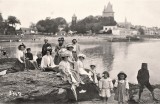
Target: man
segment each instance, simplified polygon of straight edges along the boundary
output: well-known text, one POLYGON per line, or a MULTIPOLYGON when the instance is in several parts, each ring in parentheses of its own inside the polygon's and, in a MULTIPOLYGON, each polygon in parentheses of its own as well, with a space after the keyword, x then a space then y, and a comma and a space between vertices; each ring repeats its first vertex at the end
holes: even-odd
POLYGON ((58 38, 58 43, 55 48, 55 56, 54 61, 55 65, 59 65, 60 61, 61 61, 61 57, 59 53, 60 50, 65 49, 64 38, 58 38))
POLYGON ((77 56, 80 52, 80 48, 79 44, 78 44, 76 39, 73 39, 72 42, 73 46, 73 50, 72 53, 73 51, 73 56, 75 60, 76 62, 78 58, 77 56))
POLYGON ((141 98, 141 94, 143 91, 145 85, 146 87, 151 93, 154 101, 158 102, 159 101, 155 98, 154 94, 153 90, 154 92, 154 89, 151 85, 149 81, 149 76, 150 78, 149 71, 147 65, 147 63, 142 63, 142 67, 141 68, 138 72, 137 79, 140 87, 139 92, 139 102, 141 98))
POLYGON ((44 41, 45 43, 42 48, 42 56, 46 55, 48 49, 50 49, 52 53, 52 49, 51 44, 48 43, 48 39, 45 38, 44 41))

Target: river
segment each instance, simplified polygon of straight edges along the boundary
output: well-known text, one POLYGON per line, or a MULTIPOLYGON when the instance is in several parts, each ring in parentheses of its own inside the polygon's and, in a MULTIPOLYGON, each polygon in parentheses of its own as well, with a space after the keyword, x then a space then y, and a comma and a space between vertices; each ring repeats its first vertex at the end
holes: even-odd
MULTIPOLYGON (((148 66, 150 74, 150 82, 153 84, 160 84, 159 74, 160 70, 160 41, 156 40, 157 41, 134 42, 116 42, 111 43, 104 40, 105 41, 93 42, 95 41, 89 42, 80 42, 81 48, 83 53, 85 53, 87 57, 85 61, 85 67, 88 68, 90 64, 95 64, 97 67, 97 72, 101 74, 104 70, 108 70, 110 73, 111 78, 115 79, 117 75, 120 71, 124 71, 128 76, 128 80, 133 83, 137 83, 136 78, 138 70, 141 68, 141 63, 146 62, 144 63, 148 63, 148 66)), ((35 42, 33 41, 25 41, 24 44, 32 49, 32 53, 33 53, 35 57, 38 51, 39 53, 43 44, 43 40, 40 40, 35 42)), ((15 42, 11 42, 13 43, 0 43, 0 46, 5 48, 8 52, 10 57, 15 57, 15 52, 16 54, 17 46, 21 43, 15 42)), ((53 42, 53 50, 55 46, 53 42)))

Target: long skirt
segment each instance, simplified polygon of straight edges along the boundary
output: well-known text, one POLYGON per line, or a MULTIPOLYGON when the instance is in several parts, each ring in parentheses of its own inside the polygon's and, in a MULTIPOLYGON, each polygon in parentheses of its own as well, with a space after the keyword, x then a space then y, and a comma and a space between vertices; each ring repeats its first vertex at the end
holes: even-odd
POLYGON ((32 70, 36 69, 34 65, 34 63, 33 63, 29 60, 25 60, 26 66, 26 68, 32 70))
POLYGON ((18 59, 17 59, 13 67, 11 72, 13 72, 24 71, 25 67, 25 64, 20 62, 18 59))

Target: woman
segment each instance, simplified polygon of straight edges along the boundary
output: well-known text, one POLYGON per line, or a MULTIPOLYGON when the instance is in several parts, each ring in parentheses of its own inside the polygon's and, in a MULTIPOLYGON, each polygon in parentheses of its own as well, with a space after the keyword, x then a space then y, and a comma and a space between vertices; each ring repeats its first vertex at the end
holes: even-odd
POLYGON ((84 54, 79 54, 78 56, 78 60, 76 64, 76 68, 80 75, 87 75, 92 82, 94 80, 92 79, 90 74, 86 71, 84 67, 84 63, 83 62, 86 57, 84 54))
POLYGON ((25 56, 24 52, 26 47, 24 44, 22 44, 18 46, 18 50, 16 54, 17 61, 15 63, 12 69, 14 69, 10 72, 24 71, 24 70, 26 67, 25 60, 25 56))
POLYGON ((66 51, 62 53, 61 52, 61 56, 62 60, 59 65, 59 69, 62 75, 62 79, 65 81, 67 81, 73 86, 71 88, 74 94, 76 101, 77 99, 76 86, 78 86, 80 81, 80 80, 77 74, 76 75, 76 71, 75 73, 73 69, 72 71, 70 64, 68 60, 69 55, 70 56, 68 52, 66 51))
POLYGON ((53 59, 51 55, 51 51, 49 50, 47 50, 46 56, 45 54, 42 58, 41 64, 41 68, 45 71, 57 71, 56 68, 57 70, 57 66, 54 64, 53 59))
POLYGON ((72 51, 73 51, 73 45, 72 44, 68 44, 66 48, 67 48, 68 52, 69 55, 68 60, 70 64, 72 69, 74 69, 74 67, 75 59, 74 59, 72 51))
POLYGON ((54 63, 55 65, 59 65, 60 61, 61 61, 61 57, 59 53, 59 51, 63 48, 65 48, 64 42, 64 38, 59 38, 58 40, 58 44, 55 48, 55 51, 56 55, 55 53, 54 63))

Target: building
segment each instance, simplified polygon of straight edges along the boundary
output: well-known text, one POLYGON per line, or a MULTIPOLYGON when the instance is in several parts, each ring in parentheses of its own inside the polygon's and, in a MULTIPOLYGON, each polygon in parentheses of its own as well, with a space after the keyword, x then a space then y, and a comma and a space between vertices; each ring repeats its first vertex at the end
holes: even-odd
POLYGON ((74 14, 72 17, 72 26, 75 26, 77 22, 77 16, 74 14))
POLYGON ((113 5, 109 2, 107 6, 107 8, 105 5, 102 15, 104 17, 113 17, 114 19, 114 12, 112 6, 113 5))
POLYGON ((137 30, 133 29, 119 28, 115 28, 117 29, 113 29, 112 32, 113 35, 121 35, 125 36, 130 35, 128 36, 135 35, 139 35, 139 32, 137 30))

